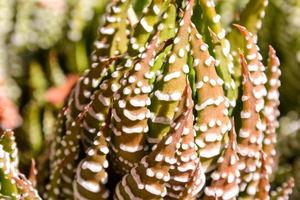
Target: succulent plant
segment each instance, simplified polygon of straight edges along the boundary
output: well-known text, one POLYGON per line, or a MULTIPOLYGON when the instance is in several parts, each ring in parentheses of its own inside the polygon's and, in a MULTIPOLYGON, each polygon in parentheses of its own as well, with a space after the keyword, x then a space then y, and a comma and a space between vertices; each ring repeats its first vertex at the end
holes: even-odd
POLYGON ((56 138, 53 142, 50 158, 50 178, 45 195, 46 199, 213 199, 257 199, 286 198, 290 195, 293 184, 292 178, 277 191, 271 192, 271 181, 276 165, 276 153, 275 149, 279 99, 280 74, 279 62, 274 49, 270 46, 268 67, 263 64, 257 41, 257 33, 263 11, 267 5, 266 1, 259 1, 259 9, 254 9, 255 1, 250 1, 241 17, 241 21, 236 22, 247 26, 235 25, 236 31, 231 33, 241 39, 236 42, 227 34, 220 21, 220 16, 216 13, 214 1, 209 0, 169 1, 152 0, 148 3, 140 2, 144 7, 142 14, 133 14, 134 3, 129 0, 115 0, 108 6, 104 24, 98 29, 98 37, 91 58, 91 66, 77 82, 69 97, 67 102, 57 121, 56 138), (194 9, 199 9, 202 14, 199 19, 195 19, 194 9), (132 20, 141 17, 136 23, 132 20), (231 45, 235 48, 232 52, 231 45))
MULTIPOLYGON (((276 149, 279 108, 280 64, 273 46, 269 46, 268 60, 264 60, 258 44, 258 34, 264 23, 270 30, 270 21, 262 23, 266 11, 270 10, 267 0, 231 1, 197 0, 79 0, 74 1, 64 0, 16 0, 6 1, 0 0, 0 10, 6 14, 0 17, 0 25, 4 27, 0 32, 0 129, 19 127, 22 121, 15 108, 19 106, 23 116, 22 128, 17 134, 21 151, 17 152, 13 131, 2 131, 0 138, 0 199, 40 199, 36 187, 45 199, 199 199, 282 199, 297 198, 298 190, 292 194, 293 188, 299 181, 297 170, 300 162, 296 150, 300 147, 297 134, 288 135, 284 122, 280 133, 278 149, 276 149), (36 177, 36 169, 33 161, 28 179, 18 170, 18 153, 22 163, 38 155, 39 176, 36 177), (94 30, 99 25, 97 18, 108 3, 99 28, 94 30), (23 97, 16 89, 16 83, 20 84, 23 97), (91 66, 79 77, 73 73, 82 73, 87 65, 91 66), (88 48, 96 35, 92 52, 88 48)), ((284 4, 281 0, 275 3, 271 0, 271 9, 284 4)), ((270 41, 262 36, 264 47, 270 41)), ((281 44, 286 47, 285 39, 281 44)))
MULTIPOLYGON (((1 199, 29 199, 27 200, 41 199, 39 196, 37 191, 32 184, 23 174, 19 172, 18 165, 18 150, 16 145, 14 133, 8 130, 1 133, 0 140, 0 184, 1 188, 0 191, 0 195, 1 199)), ((35 176, 32 173, 31 176, 35 176)))

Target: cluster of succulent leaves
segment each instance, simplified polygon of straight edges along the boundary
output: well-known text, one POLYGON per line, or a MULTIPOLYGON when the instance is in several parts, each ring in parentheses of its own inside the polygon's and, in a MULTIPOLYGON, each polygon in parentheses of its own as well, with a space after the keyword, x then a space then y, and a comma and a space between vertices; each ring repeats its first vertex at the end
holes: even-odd
MULTIPOLYGON (((295 188, 291 199, 300 199, 300 188, 298 187, 300 180, 298 171, 299 161, 299 129, 297 123, 299 123, 299 99, 298 95, 299 87, 298 79, 299 57, 299 28, 300 0, 269 0, 269 4, 266 10, 266 14, 264 18, 262 30, 258 33, 259 43, 263 55, 267 55, 267 49, 269 44, 272 44, 276 50, 281 62, 281 72, 282 70, 280 93, 281 104, 280 107, 282 118, 280 121, 280 128, 278 132, 278 141, 277 148, 281 155, 279 161, 279 167, 277 170, 276 180, 273 181, 280 185, 285 176, 293 174, 295 178, 295 188)), ((222 17, 221 21, 226 28, 230 30, 230 22, 235 16, 239 16, 241 9, 246 6, 247 1, 227 0, 229 1, 217 1, 217 9, 222 17)))
MULTIPOLYGON (((8 47, 10 55, 5 55, 0 64, 5 61, 4 69, 19 69, 2 72, 6 75, 29 80, 28 89, 30 96, 23 99, 25 121, 23 129, 31 134, 23 134, 35 153, 40 151, 45 137, 41 133, 42 128, 47 137, 55 129, 55 138, 51 144, 51 154, 46 147, 38 183, 39 189, 46 199, 167 199, 288 199, 294 185, 293 178, 275 178, 278 154, 275 149, 278 112, 279 63, 274 50, 270 46, 268 64, 264 67, 257 43, 257 34, 261 26, 267 4, 267 0, 250 0, 247 5, 241 0, 216 1, 216 8, 213 0, 164 0, 112 0, 107 7, 102 26, 97 30, 98 34, 90 60, 86 56, 95 31, 93 27, 88 27, 87 22, 100 13, 106 1, 72 1, 4 1, 0 1, 0 9, 6 6, 8 29, 1 32, 0 51, 8 47), (81 72, 90 63, 90 67, 77 82, 65 106, 55 119, 55 107, 46 104, 42 96, 50 85, 60 85, 65 79, 65 72, 81 72), (238 19, 233 18, 233 14, 237 8, 241 8, 238 19), (9 71, 18 71, 23 75, 13 74, 9 71), (56 119, 56 128, 50 127, 56 119), (270 183, 273 179, 277 182, 271 187, 270 183), (68 58, 62 62, 61 56, 68 58)), ((0 177, 2 198, 15 198, 40 199, 30 182, 18 172, 14 153, 5 149, 4 141, 0 167, 3 172, 0 177)), ((6 138, 12 132, 6 131, 1 137, 6 138)))
POLYGON ((115 0, 108 6, 104 23, 98 30, 98 38, 95 43, 95 49, 91 57, 91 66, 78 81, 70 95, 67 103, 59 115, 56 126, 56 137, 51 146, 49 178, 44 194, 46 199, 106 199, 110 197, 117 199, 259 199, 288 199, 294 185, 292 177, 276 190, 271 189, 270 182, 277 164, 275 147, 279 100, 279 61, 273 48, 269 48, 268 66, 264 66, 257 44, 257 32, 261 27, 264 14, 268 1, 250 0, 237 23, 232 31, 227 34, 221 23, 221 16, 216 13, 214 1, 209 0, 189 1, 138 1, 143 9, 142 13, 135 14, 130 0, 115 0))

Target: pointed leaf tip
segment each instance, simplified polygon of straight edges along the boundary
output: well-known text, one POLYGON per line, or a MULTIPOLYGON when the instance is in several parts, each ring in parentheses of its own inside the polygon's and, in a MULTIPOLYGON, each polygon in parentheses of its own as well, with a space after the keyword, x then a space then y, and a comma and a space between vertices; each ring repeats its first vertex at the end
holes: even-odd
POLYGON ((236 143, 236 138, 237 136, 235 128, 235 121, 233 117, 232 117, 230 121, 231 121, 231 129, 229 133, 229 145, 234 149, 236 149, 236 147, 233 147, 237 145, 233 145, 236 143))
POLYGON ((245 35, 245 36, 249 34, 249 31, 248 33, 247 28, 241 25, 237 24, 233 24, 233 28, 234 27, 238 30, 244 35, 245 35))
POLYGON ((245 80, 247 79, 248 81, 250 78, 250 73, 249 71, 247 62, 245 57, 243 53, 241 51, 240 53, 240 61, 242 68, 242 73, 245 80))

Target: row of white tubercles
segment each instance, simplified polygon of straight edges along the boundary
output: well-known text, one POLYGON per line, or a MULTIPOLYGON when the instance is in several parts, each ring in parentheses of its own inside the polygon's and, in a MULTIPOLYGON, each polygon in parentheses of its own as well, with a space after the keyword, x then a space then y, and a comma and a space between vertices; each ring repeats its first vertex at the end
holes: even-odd
POLYGON ((265 116, 269 116, 269 119, 277 129, 279 125, 278 122, 279 112, 278 107, 280 102, 279 99, 279 91, 278 91, 281 84, 280 80, 281 72, 280 67, 279 69, 280 63, 280 62, 277 56, 276 57, 276 52, 270 45, 269 54, 269 58, 268 75, 268 80, 266 85, 268 90, 267 92, 265 108, 264 109, 265 116))
POLYGON ((120 71, 117 76, 121 76, 117 83, 112 84, 112 88, 114 93, 113 100, 114 101, 112 105, 114 105, 112 109, 112 122, 110 123, 110 127, 112 131, 110 146, 112 151, 111 154, 112 162, 114 170, 118 173, 122 174, 127 171, 134 166, 134 163, 128 160, 124 157, 119 155, 121 149, 127 148, 123 145, 116 143, 116 138, 117 138, 124 134, 124 128, 128 133, 128 130, 123 123, 119 124, 122 118, 123 120, 127 113, 127 120, 129 115, 132 116, 128 110, 124 109, 126 105, 125 101, 122 99, 120 99, 122 95, 120 94, 122 93, 125 95, 130 95, 133 91, 127 87, 126 87, 129 82, 129 78, 131 81, 133 80, 129 72, 135 69, 135 65, 138 65, 137 60, 140 58, 133 59, 129 57, 125 64, 124 71, 120 71), (121 112, 119 111, 122 110, 121 113, 117 114, 117 111, 121 112), (118 126, 115 126, 117 122, 118 126))
POLYGON ((273 170, 275 164, 276 148, 275 150, 276 138, 276 129, 279 125, 278 119, 279 113, 278 105, 279 107, 279 92, 278 90, 280 86, 280 82, 279 78, 281 74, 279 67, 280 63, 278 58, 277 58, 275 50, 270 46, 269 53, 269 59, 268 72, 267 77, 268 75, 267 90, 268 90, 267 95, 265 98, 265 107, 263 111, 263 115, 266 120, 266 128, 264 136, 263 145, 263 151, 267 154, 266 162, 268 173, 271 174, 273 170))
MULTIPOLYGON (((183 131, 183 136, 180 140, 180 144, 181 144, 180 148, 176 152, 176 156, 177 162, 173 165, 171 167, 169 171, 171 179, 168 183, 166 183, 168 199, 177 199, 182 196, 185 189, 186 191, 187 184, 193 179, 193 175, 197 169, 198 165, 201 164, 197 154, 195 144, 193 139, 195 136, 195 132, 190 128, 186 127, 183 131), (189 136, 192 135, 192 137, 189 136)), ((202 168, 200 169, 201 173, 198 177, 203 184, 203 186, 205 182, 205 178, 204 171, 202 168)), ((191 191, 184 195, 188 195, 193 191, 191 191)))
POLYGON ((274 168, 276 164, 276 161, 275 161, 277 153, 276 150, 275 146, 277 141, 276 134, 276 129, 274 125, 270 121, 266 120, 265 125, 266 123, 266 130, 264 131, 263 148, 263 152, 266 153, 266 167, 269 174, 272 174, 274 168))
MULTIPOLYGON (((254 13, 259 15, 256 17, 258 17, 257 21, 255 25, 256 30, 254 31, 256 32, 260 30, 262 26, 262 21, 265 16, 265 10, 269 2, 267 1, 269 0, 264 0, 263 5, 260 9, 259 12, 254 13)), ((235 51, 232 51, 232 55, 235 57, 238 57, 239 56, 237 51, 233 50, 235 51)), ((251 21, 244 21, 240 23, 244 25, 247 27, 249 26, 245 25, 246 24, 250 22, 251 21)), ((258 3, 254 1, 251 1, 255 4, 251 5, 256 8, 254 9, 257 9, 257 5, 258 3)), ((254 35, 253 37, 256 42, 257 39, 257 35, 254 35)), ((248 17, 247 19, 249 19, 248 17)))
POLYGON ((262 27, 262 21, 265 16, 265 9, 268 5, 269 4, 269 0, 264 0, 263 3, 263 7, 259 13, 259 18, 256 24, 256 27, 259 31, 262 27))
POLYGON ((79 145, 80 135, 80 130, 78 122, 73 121, 67 129, 65 134, 62 138, 60 142, 61 146, 58 147, 55 152, 55 159, 52 170, 51 168, 50 180, 49 184, 46 186, 47 192, 44 197, 51 200, 57 199, 59 195, 72 197, 73 193, 72 188, 72 182, 74 177, 75 167, 75 162, 78 158, 79 145), (62 184, 64 183, 66 187, 62 184))
MULTIPOLYGON (((10 184, 15 184, 15 180, 11 177, 17 176, 13 168, 14 168, 11 163, 10 157, 9 153, 5 151, 3 146, 4 145, 0 144, 0 170, 3 174, 3 178, 6 179, 7 179, 12 183, 10 184)), ((12 193, 11 196, 16 197, 17 197, 18 194, 16 193, 12 193)))
POLYGON ((15 193, 9 194, 13 197, 14 197, 18 198, 22 196, 22 197, 26 198, 27 196, 37 198, 35 199, 40 199, 40 198, 37 192, 30 183, 23 175, 19 173, 18 168, 18 152, 15 140, 14 132, 10 130, 6 130, 1 136, 0 141, 1 142, 0 147, 0 168, 2 172, 3 173, 4 173, 3 179, 8 179, 11 183, 12 184, 17 186, 18 192, 19 194, 15 193), (23 180, 19 179, 21 178, 25 180, 23 180))
POLYGON ((240 172, 238 168, 238 164, 239 160, 237 153, 238 149, 237 150, 236 135, 234 125, 233 126, 230 132, 229 137, 229 141, 223 153, 223 155, 218 158, 217 168, 211 175, 212 181, 210 185, 206 187, 204 191, 205 195, 204 200, 224 199, 225 200, 234 199, 238 196, 239 192, 239 182, 240 172))
POLYGON ((248 31, 245 27, 237 25, 235 25, 238 29, 244 36, 246 41, 246 59, 248 63, 248 69, 250 73, 250 79, 253 85, 254 93, 255 99, 256 97, 256 108, 257 112, 262 112, 263 109, 265 104, 264 99, 265 96, 267 95, 267 91, 265 85, 267 82, 267 78, 265 72, 265 67, 262 63, 262 57, 260 53, 259 52, 259 47, 257 46, 257 42, 254 35, 248 31))
MULTIPOLYGON (((251 10, 253 8, 256 9, 252 11, 256 12, 251 14, 253 15, 255 14, 257 18, 256 21, 255 27, 251 27, 257 30, 253 30, 256 34, 262 27, 262 21, 265 16, 265 12, 266 8, 268 5, 269 1, 267 0, 263 0, 259 2, 254 1, 253 0, 251 6, 252 6, 251 10), (259 7, 256 5, 260 4, 259 7)), ((244 24, 251 23, 253 19, 251 17, 247 17, 248 21, 241 23, 244 24)), ((245 26, 249 27, 246 25, 245 25, 245 26)), ((257 35, 254 36, 257 37, 257 35)))
MULTIPOLYGON (((93 140, 96 136, 98 129, 106 125, 105 121, 109 118, 108 113, 109 115, 109 110, 113 104, 113 97, 116 92, 120 89, 121 85, 120 86, 119 81, 125 73, 126 76, 128 70, 132 67, 132 63, 131 59, 127 58, 124 66, 117 66, 116 70, 111 74, 111 78, 103 81, 100 85, 99 88, 92 97, 92 101, 90 106, 88 109, 86 116, 83 121, 82 139, 84 144, 90 146, 93 144, 93 140)), ((108 141, 110 140, 110 135, 106 135, 109 133, 103 133, 108 141)))
MULTIPOLYGON (((134 74, 129 77, 124 77, 120 82, 122 86, 122 91, 124 95, 129 96, 132 94, 138 96, 141 94, 139 93, 146 94, 152 92, 152 86, 149 86, 148 83, 144 83, 147 85, 143 85, 143 81, 136 78, 134 74), (128 86, 124 87, 126 83, 133 84, 137 81, 137 87, 133 89, 128 86)), ((159 15, 161 11, 160 5, 156 5, 155 2, 152 2, 148 9, 143 11, 144 15, 142 19, 139 24, 149 34, 154 30, 152 25, 147 22, 147 13, 151 13, 150 8, 157 15, 159 15)), ((112 125, 113 131, 116 138, 123 135, 122 132, 128 132, 125 134, 134 134, 133 131, 138 131, 147 132, 149 128, 143 127, 129 128, 125 126, 120 129, 120 127, 115 127, 119 125, 116 125, 112 125)), ((144 150, 142 144, 135 147, 128 147, 121 143, 117 148, 112 144, 112 148, 116 154, 119 154, 119 151, 135 151, 131 153, 139 151, 144 150)), ((121 115, 116 112, 120 109, 123 110, 126 106, 128 102, 123 99, 117 99, 118 103, 116 103, 119 109, 114 109, 112 113, 114 119, 117 124, 120 124, 122 119, 118 116, 121 115)), ((139 44, 141 41, 137 41, 134 34, 130 40, 131 45, 134 50, 138 50, 141 54, 138 56, 144 59, 145 53, 144 53, 146 46, 139 44)), ((129 110, 125 109, 122 113, 126 119, 135 121, 142 116, 136 115, 134 111, 129 110)), ((116 155, 116 159, 119 161, 127 167, 121 167, 124 169, 121 171, 128 171, 128 168, 132 168, 134 163, 131 162, 125 158, 116 155)), ((141 105, 137 106, 137 105, 142 103, 142 101, 136 101, 133 99, 129 102, 133 107, 135 103, 136 105, 135 107, 141 107, 141 105)), ((153 73, 149 71, 144 74, 144 79, 150 79, 153 77, 153 73)), ((144 95, 143 95, 146 99, 143 100, 144 104, 144 107, 150 105, 150 99, 144 95)), ((135 67, 135 71, 139 71, 142 67, 139 62, 135 67)), ((146 116, 146 118, 149 118, 149 112, 143 112, 146 116)), ((151 59, 149 63, 152 66, 154 63, 154 59, 151 59)), ((143 36, 144 35, 138 32, 137 31, 137 35, 143 36)), ((139 121, 146 121, 143 119, 139 121)), ((120 93, 116 96, 119 97, 120 93)), ((118 164, 115 166, 120 167, 118 164)), ((116 140, 122 140, 121 138, 116 140)), ((121 122, 121 127, 123 125, 121 122)), ((125 142, 126 140, 122 141, 125 142)), ((149 81, 147 80, 145 82, 149 81)))
MULTIPOLYGON (((128 76, 128 70, 132 67, 132 63, 131 58, 125 58, 123 62, 120 63, 125 65, 123 66, 116 66, 116 70, 110 75, 113 76, 109 79, 102 82, 100 86, 98 91, 97 91, 92 99, 91 105, 87 113, 87 117, 83 120, 83 126, 84 132, 82 133, 90 136, 88 137, 84 136, 83 140, 88 141, 86 142, 93 145, 94 140, 92 136, 96 134, 98 129, 105 126, 107 118, 109 118, 112 116, 108 116, 110 107, 112 107, 114 99, 119 95, 117 93, 121 86, 119 82, 120 78, 122 80, 128 76), (89 120, 92 119, 94 120, 89 120)), ((108 143, 111 139, 111 135, 109 135, 109 132, 105 131, 104 135, 108 143)), ((112 128, 112 133, 116 130, 109 124, 110 128, 112 128)))
POLYGON ((268 154, 267 161, 267 165, 268 173, 272 172, 272 165, 274 165, 274 157, 276 153, 274 146, 276 142, 275 128, 276 120, 278 113, 277 108, 279 104, 279 97, 278 88, 280 84, 279 79, 280 72, 276 75, 276 67, 278 70, 279 62, 278 58, 276 58, 274 50, 273 49, 273 53, 270 53, 270 61, 274 63, 278 67, 272 66, 268 66, 274 69, 274 73, 276 78, 270 78, 270 82, 272 79, 272 86, 270 87, 270 93, 268 95, 264 85, 268 81, 264 72, 265 68, 261 62, 262 58, 259 53, 259 49, 256 44, 256 40, 252 34, 247 32, 247 30, 243 27, 239 27, 240 31, 244 34, 247 41, 247 45, 248 53, 247 58, 249 61, 248 70, 252 71, 251 76, 251 80, 254 86, 254 94, 257 101, 256 106, 257 112, 262 112, 265 118, 267 113, 269 113, 265 121, 267 124, 267 131, 266 128, 266 124, 264 123, 261 127, 263 132, 265 129, 265 137, 263 141, 264 150, 268 154), (266 106, 264 106, 264 98, 266 98, 266 106), (272 87, 276 87, 273 91, 272 87), (269 98, 270 95, 273 102, 269 98))
POLYGON ((139 53, 143 53, 144 52, 146 47, 145 44, 146 43, 148 39, 145 35, 149 35, 154 32, 154 28, 156 21, 160 19, 160 15, 162 14, 163 2, 164 1, 159 1, 153 0, 150 5, 143 10, 143 15, 137 26, 138 26, 142 27, 145 32, 138 32, 143 30, 138 30, 130 39, 130 44, 132 49, 138 51, 139 53), (156 17, 156 20, 153 19, 156 17))
POLYGON ((213 159, 220 154, 223 147, 222 141, 224 136, 231 128, 231 124, 228 115, 229 104, 225 99, 222 86, 223 82, 217 75, 215 67, 215 61, 213 57, 211 57, 208 51, 208 46, 203 42, 202 37, 197 31, 193 25, 191 38, 192 48, 192 55, 194 59, 194 66, 196 74, 196 87, 198 96, 198 100, 195 106, 197 113, 196 123, 194 127, 197 133, 196 139, 195 141, 199 148, 199 155, 205 171, 212 170, 213 159))
POLYGON ((66 109, 62 107, 62 109, 58 115, 58 118, 55 125, 55 140, 52 144, 51 148, 50 161, 50 168, 52 173, 50 175, 50 181, 46 186, 47 193, 44 194, 44 198, 50 199, 55 199, 58 195, 60 191, 59 189, 59 185, 61 181, 59 175, 58 175, 61 171, 59 168, 62 162, 62 144, 65 144, 65 140, 64 142, 61 140, 66 138, 62 136, 62 134, 68 132, 69 135, 69 130, 64 130, 66 129, 64 128, 65 124, 65 120, 67 115, 66 109))
POLYGON ((195 162, 197 163, 196 170, 195 168, 194 172, 190 178, 189 182, 186 184, 185 188, 179 196, 181 198, 185 200, 194 200, 198 198, 201 193, 200 193, 204 186, 206 182, 206 177, 199 158, 197 158, 195 162))
MULTIPOLYGON (((168 198, 173 199, 177 199, 184 191, 187 184, 192 181, 193 175, 197 169, 200 161, 197 154, 197 148, 194 141, 196 134, 193 128, 194 117, 192 111, 190 111, 185 118, 182 125, 184 126, 183 132, 179 142, 180 142, 181 146, 176 150, 175 157, 178 161, 173 165, 172 165, 169 171, 171 177, 170 181, 166 184, 167 190, 167 194, 168 198)), ((192 92, 188 84, 184 93, 183 97, 186 101, 184 106, 189 109, 192 110, 193 107, 192 92)), ((203 174, 199 174, 200 180, 201 182, 205 182, 204 170, 202 168, 201 173, 203 174)), ((188 195, 193 191, 191 191, 184 195, 188 195)), ((171 140, 167 142, 172 142, 171 140)))
POLYGON ((70 117, 68 117, 70 121, 71 121, 76 118, 79 113, 84 110, 85 106, 91 101, 91 97, 94 92, 99 86, 101 79, 107 75, 108 73, 108 69, 111 63, 113 62, 114 58, 112 58, 101 62, 92 64, 91 68, 85 71, 84 75, 78 80, 74 88, 71 93, 68 103, 70 110, 70 117))
POLYGON ((64 106, 58 114, 57 119, 55 123, 55 128, 54 139, 52 142, 51 146, 49 159, 50 161, 50 170, 52 170, 54 169, 54 165, 58 155, 56 152, 58 148, 59 149, 61 144, 61 140, 65 131, 65 122, 67 114, 67 108, 65 107, 64 106))
MULTIPOLYGON (((128 103, 132 106, 137 108, 140 107, 146 107, 150 105, 151 101, 146 94, 150 93, 154 87, 147 83, 155 76, 155 73, 148 70, 143 75, 142 79, 136 77, 136 75, 131 75, 126 82, 124 77, 123 84, 136 84, 135 88, 130 88, 129 86, 123 87, 121 92, 128 98, 130 95, 139 96, 143 95, 142 100, 137 100, 131 99, 127 103, 124 99, 120 99, 117 106, 120 109, 124 109, 128 103)), ((150 5, 143 10, 143 15, 144 15, 137 26, 141 26, 148 35, 154 31, 154 24, 150 25, 150 20, 148 23, 148 17, 153 18, 153 13, 157 16, 161 15, 163 5, 162 1, 152 1, 150 5)), ((130 42, 132 49, 137 50, 141 53, 137 56, 145 60, 145 55, 144 51, 150 46, 147 43, 140 41, 139 36, 146 40, 145 34, 141 33, 137 31, 131 38, 130 42)), ((141 119, 142 117, 149 118, 150 114, 148 110, 141 111, 140 115, 135 113, 134 108, 130 110, 126 109, 121 113, 130 121, 145 121, 145 119, 141 119)), ((130 128, 129 129, 124 126, 124 130, 118 130, 113 126, 116 137, 122 133, 120 132, 126 132, 130 134, 134 131, 144 132, 148 132, 148 126, 142 127, 130 128)), ((133 151, 139 151, 143 150, 141 145, 128 149, 127 153, 132 150, 133 151)), ((146 70, 141 65, 141 63, 137 63, 135 67, 135 71, 146 70)), ((153 58, 149 61, 148 65, 153 66, 155 62, 154 56, 153 54, 153 58)), ((165 26, 162 21, 158 28, 159 32, 165 26)), ((114 112, 117 117, 116 121, 120 123, 120 118, 116 112, 114 112)), ((120 158, 122 162, 127 165, 128 160, 120 158)), ((167 19, 167 13, 163 14, 163 19, 167 19)), ((129 166, 134 166, 129 161, 129 166)), ((123 145, 122 146, 126 148, 127 148, 123 145)), ((113 149, 117 150, 116 148, 113 149)))
POLYGON ((262 143, 263 137, 262 133, 264 129, 256 105, 255 91, 253 89, 253 85, 250 79, 250 75, 246 61, 242 54, 241 60, 243 71, 243 97, 242 95, 243 108, 241 112, 241 128, 239 134, 239 151, 238 151, 240 159, 239 166, 240 171, 241 169, 241 176, 240 191, 246 191, 248 195, 253 196, 256 194, 257 186, 259 178, 259 173, 257 169, 260 167, 260 152, 262 148, 262 143))
MULTIPOLYGON (((178 161, 175 157, 175 152, 177 152, 181 146, 180 139, 184 130, 185 126, 184 120, 186 119, 187 112, 183 113, 177 121, 173 126, 169 134, 164 137, 158 144, 154 146, 153 151, 142 159, 139 163, 137 167, 132 168, 129 174, 125 175, 122 180, 117 186, 115 194, 115 199, 121 200, 126 199, 126 200, 133 199, 144 199, 141 197, 146 197, 149 199, 161 199, 167 195, 167 189, 165 183, 169 182, 171 177, 170 176, 169 169, 178 161)), ((187 111, 191 113, 191 110, 187 111)))
POLYGON ((120 51, 117 47, 124 38, 121 38, 119 31, 120 32, 124 30, 121 30, 125 24, 125 38, 125 40, 130 33, 126 27, 128 24, 128 20, 126 14, 130 4, 131 0, 117 0, 108 5, 107 8, 106 13, 103 17, 103 25, 98 30, 98 39, 94 43, 94 51, 92 54, 92 63, 98 63, 112 56, 120 55, 120 51), (112 52, 112 48, 116 48, 114 52, 112 52))
MULTIPOLYGON (((113 93, 118 87, 115 83, 119 81, 114 81, 113 78, 120 78, 114 76, 120 74, 118 68, 112 75, 112 81, 106 81, 100 85, 100 88, 97 92, 93 97, 93 101, 91 106, 89 109, 87 117, 83 124, 84 129, 82 134, 84 137, 82 138, 85 144, 93 144, 93 139, 99 126, 104 126, 106 118, 107 118, 108 110, 112 103, 111 97, 113 93)), ((126 5, 124 5, 129 3, 125 1, 116 1, 109 7, 110 11, 109 13, 105 18, 107 23, 99 29, 100 36, 100 40, 95 42, 95 51, 92 56, 92 62, 93 60, 92 68, 98 68, 99 64, 106 61, 102 54, 102 50, 106 51, 110 48, 109 44, 104 42, 110 42, 114 39, 106 39, 109 38, 113 38, 113 36, 119 37, 116 32, 118 23, 123 23, 121 22, 125 20, 119 15, 124 15, 122 9, 126 9, 126 5)), ((99 79, 95 78, 91 80, 88 75, 83 78, 83 83, 87 85, 92 83, 93 88, 98 88, 99 83, 99 79)), ((83 95, 87 98, 91 97, 92 92, 87 91, 83 91, 83 95)), ((99 76, 104 76, 107 74, 107 70, 105 69, 100 73, 93 73, 99 76)), ((116 38, 117 41, 122 39, 120 38, 116 38)), ((119 54, 119 52, 114 52, 115 54, 119 54)), ((79 107, 83 107, 84 105, 80 106, 79 102, 79 107)), ((86 74, 93 74, 91 72, 86 74)))
POLYGON ((112 96, 113 94, 110 87, 109 86, 109 81, 113 79, 108 79, 110 80, 104 80, 99 87, 99 88, 95 93, 92 98, 91 105, 88 110, 86 116, 83 121, 82 125, 83 127, 81 135, 81 140, 82 140, 85 147, 91 147, 93 144, 95 136, 96 138, 97 131, 106 125, 105 122, 108 116, 109 109, 112 104, 112 96))
POLYGON ((108 147, 102 132, 99 131, 93 143, 93 146, 86 150, 86 157, 82 160, 80 162, 77 167, 75 179, 73 182, 74 198, 78 200, 87 199, 107 199, 109 196, 109 190, 105 186, 108 180, 108 175, 106 172, 106 168, 108 168, 108 161, 105 159, 109 151, 108 147))
MULTIPOLYGON (((218 68, 223 67, 227 67, 230 74, 232 75, 234 74, 234 70, 233 57, 231 53, 231 47, 230 43, 226 38, 226 32, 224 28, 222 28, 221 23, 221 17, 220 15, 216 13, 214 0, 204 0, 205 3, 202 4, 208 11, 209 12, 214 14, 210 22, 215 24, 213 25, 219 28, 214 29, 212 33, 210 34, 214 34, 214 35, 220 43, 222 49, 221 54, 222 55, 216 55, 215 66, 218 68), (223 63, 220 62, 225 62, 223 63)), ((234 79, 229 80, 225 80, 224 85, 225 90, 234 90, 236 89, 236 85, 234 79)), ((236 99, 228 99, 227 97, 228 104, 229 102, 230 107, 235 107, 236 103, 236 99)), ((215 39, 212 39, 213 42, 215 42, 215 39)), ((214 52, 216 51, 214 48, 214 52)))
POLYGON ((149 83, 149 81, 144 75, 149 72, 154 63, 154 60, 157 54, 157 48, 159 48, 159 36, 155 35, 152 39, 149 45, 146 45, 146 50, 140 56, 139 60, 129 72, 129 76, 120 82, 121 88, 118 92, 118 99, 115 99, 114 105, 112 109, 112 124, 115 130, 114 134, 112 136, 112 142, 114 146, 115 153, 117 157, 122 157, 133 165, 127 165, 123 166, 128 169, 124 172, 127 172, 130 170, 135 163, 139 162, 141 158, 145 155, 145 151, 149 148, 145 145, 146 135, 144 134, 148 132, 148 125, 147 123, 150 111, 147 107, 150 103, 149 93, 152 91, 152 87, 149 83))
POLYGON ((188 40, 190 32, 189 25, 190 27, 190 20, 193 12, 194 0, 190 0, 186 6, 183 18, 179 21, 179 27, 176 35, 174 41, 173 47, 170 54, 167 58, 166 69, 162 76, 163 80, 158 84, 160 84, 158 88, 154 93, 152 100, 154 105, 160 104, 159 106, 153 107, 151 110, 150 133, 148 138, 148 142, 152 144, 158 143, 161 138, 167 133, 168 129, 161 129, 160 126, 155 127, 155 124, 171 125, 178 103, 181 98, 183 91, 186 85, 186 75, 189 71, 189 68, 187 64, 187 57, 190 50, 190 46, 188 40), (159 115, 156 113, 160 113, 159 115))
POLYGON ((70 127, 72 128, 68 129, 73 133, 70 134, 74 135, 68 139, 67 137, 65 141, 66 141, 67 145, 64 147, 62 147, 63 157, 69 157, 63 159, 63 163, 68 163, 65 165, 63 165, 61 175, 60 173, 61 179, 61 187, 60 185, 61 191, 61 195, 65 198, 73 198, 73 181, 75 176, 75 172, 79 155, 80 146, 79 145, 79 137, 76 135, 80 135, 81 125, 79 122, 74 122, 76 123, 70 127))
POLYGON ((15 139, 14 132, 11 130, 6 130, 1 136, 0 140, 4 141, 8 146, 5 148, 9 148, 10 160, 11 166, 14 173, 17 173, 18 171, 18 166, 19 162, 18 151, 17 145, 15 139))
POLYGON ((23 175, 19 173, 18 166, 18 151, 17 146, 15 140, 14 132, 10 130, 6 130, 1 136, 0 141, 1 139, 1 142, 5 143, 6 155, 4 158, 7 162, 4 164, 8 167, 7 170, 4 170, 4 173, 7 172, 8 177, 4 177, 4 178, 8 178, 9 177, 11 179, 11 183, 15 183, 19 192, 19 197, 24 198, 29 197, 37 199, 41 199, 38 194, 37 192, 32 185, 25 177, 25 175, 23 180, 18 178, 23 178, 23 175))
POLYGON ((258 190, 255 197, 255 200, 268 200, 270 199, 270 195, 269 194, 270 188, 269 175, 267 171, 266 154, 262 152, 261 153, 261 162, 260 173, 260 177, 258 185, 258 190))

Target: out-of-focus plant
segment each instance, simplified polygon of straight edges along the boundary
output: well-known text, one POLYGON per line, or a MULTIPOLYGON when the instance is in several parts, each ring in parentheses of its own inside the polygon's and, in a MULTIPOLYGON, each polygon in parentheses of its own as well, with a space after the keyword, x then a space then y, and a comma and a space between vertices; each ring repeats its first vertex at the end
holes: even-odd
POLYGON ((260 35, 262 48, 265 49, 266 43, 271 42, 276 48, 280 57, 282 64, 282 74, 281 101, 282 99, 281 110, 285 113, 292 110, 299 111, 299 78, 300 58, 300 42, 299 38, 300 34, 299 28, 300 10, 300 1, 296 0, 271 0, 268 8, 266 12, 266 16, 265 20, 264 27, 260 35))
POLYGON ((13 28, 13 19, 14 17, 13 12, 15 1, 10 1, 0 0, 0 11, 2 14, 0 18, 0 77, 0 119, 0 125, 1 129, 11 128, 15 128, 20 125, 21 119, 18 113, 18 110, 16 106, 13 101, 19 96, 19 91, 14 80, 11 78, 10 73, 8 68, 9 62, 8 56, 9 52, 7 50, 8 46, 7 42, 9 35, 13 28), (9 120, 8 116, 12 116, 9 120))
POLYGON ((292 111, 285 116, 281 118, 278 138, 278 151, 280 152, 279 163, 280 163, 279 168, 277 171, 276 181, 277 183, 283 180, 285 176, 292 174, 295 179, 295 188, 292 197, 294 199, 298 199, 300 196, 300 186, 299 188, 300 180, 299 170, 300 162, 300 120, 299 115, 296 111, 292 111))

